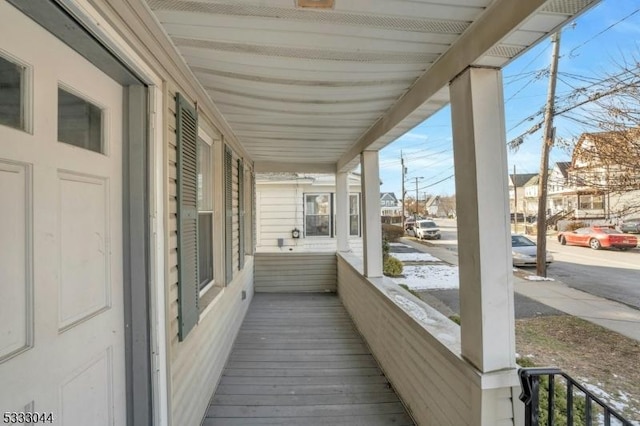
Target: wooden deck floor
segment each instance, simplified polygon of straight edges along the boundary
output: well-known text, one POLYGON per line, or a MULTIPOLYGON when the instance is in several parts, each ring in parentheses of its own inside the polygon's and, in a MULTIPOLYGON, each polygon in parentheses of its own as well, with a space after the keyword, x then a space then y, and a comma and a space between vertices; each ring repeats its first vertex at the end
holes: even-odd
POLYGON ((256 293, 252 302, 219 385, 209 407, 204 425, 328 425, 410 425, 414 424, 365 345, 337 296, 333 294, 276 294, 256 293))

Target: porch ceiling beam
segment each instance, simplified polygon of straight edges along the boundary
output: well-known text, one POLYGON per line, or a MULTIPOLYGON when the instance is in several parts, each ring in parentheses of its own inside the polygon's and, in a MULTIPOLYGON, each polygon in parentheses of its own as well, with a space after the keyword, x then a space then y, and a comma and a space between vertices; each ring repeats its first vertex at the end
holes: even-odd
POLYGON ((496 0, 478 20, 474 22, 448 51, 418 79, 411 89, 395 104, 366 132, 357 141, 340 159, 337 165, 338 171, 343 171, 353 164, 353 160, 381 137, 390 131, 415 110, 427 101, 451 80, 522 24, 535 12, 546 4, 547 0, 496 0))
POLYGON ((256 161, 254 165, 255 172, 277 172, 281 173, 290 172, 321 173, 330 173, 332 174, 336 172, 336 167, 335 163, 311 163, 289 162, 278 162, 256 161))

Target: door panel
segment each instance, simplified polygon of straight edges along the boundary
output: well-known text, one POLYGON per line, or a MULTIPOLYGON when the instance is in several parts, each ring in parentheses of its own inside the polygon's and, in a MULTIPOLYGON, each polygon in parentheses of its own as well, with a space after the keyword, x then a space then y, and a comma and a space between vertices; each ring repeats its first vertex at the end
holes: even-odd
POLYGON ((22 130, 0 124, 0 242, 0 300, 9 300, 8 309, 0 309, 0 399, 2 411, 31 411, 53 413, 54 423, 67 426, 102 425, 122 425, 126 424, 124 358, 122 200, 122 144, 123 88, 61 42, 5 2, 0 2, 0 56, 15 59, 27 67, 22 87, 26 110, 34 125, 22 130), (58 120, 64 120, 66 132, 81 141, 85 134, 101 133, 102 153, 58 141, 58 120), (69 98, 60 100, 67 103, 59 116, 59 87, 86 101, 69 106, 69 98), (87 105, 93 105, 90 115, 86 113, 87 105))

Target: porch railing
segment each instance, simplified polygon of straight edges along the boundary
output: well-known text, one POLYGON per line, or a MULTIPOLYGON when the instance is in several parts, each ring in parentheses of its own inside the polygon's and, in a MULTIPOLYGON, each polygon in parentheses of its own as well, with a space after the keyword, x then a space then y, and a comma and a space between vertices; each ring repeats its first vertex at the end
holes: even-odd
POLYGON ((608 426, 613 425, 632 426, 631 422, 626 419, 585 387, 557 368, 524 368, 519 370, 520 381, 522 386, 522 392, 519 399, 525 404, 525 426, 560 425, 574 426, 583 425, 587 426, 598 425, 608 426))

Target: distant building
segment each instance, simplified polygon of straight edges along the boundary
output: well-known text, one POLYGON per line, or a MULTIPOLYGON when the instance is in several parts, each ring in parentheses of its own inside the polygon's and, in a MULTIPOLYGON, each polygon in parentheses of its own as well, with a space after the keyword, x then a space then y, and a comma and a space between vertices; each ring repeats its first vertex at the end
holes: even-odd
POLYGON ((383 192, 380 194, 381 216, 391 216, 389 217, 401 216, 401 204, 393 192, 383 192))

